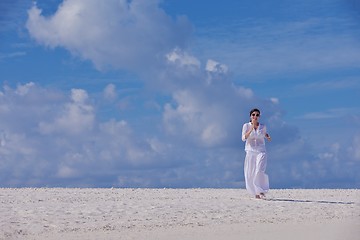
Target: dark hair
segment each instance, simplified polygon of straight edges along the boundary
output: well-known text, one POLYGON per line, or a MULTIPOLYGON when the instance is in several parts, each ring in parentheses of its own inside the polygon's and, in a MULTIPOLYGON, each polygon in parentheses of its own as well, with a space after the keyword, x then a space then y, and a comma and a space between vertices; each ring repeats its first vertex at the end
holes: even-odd
POLYGON ((256 108, 252 109, 250 112, 250 117, 252 113, 255 112, 259 112, 260 115, 260 110, 256 108))

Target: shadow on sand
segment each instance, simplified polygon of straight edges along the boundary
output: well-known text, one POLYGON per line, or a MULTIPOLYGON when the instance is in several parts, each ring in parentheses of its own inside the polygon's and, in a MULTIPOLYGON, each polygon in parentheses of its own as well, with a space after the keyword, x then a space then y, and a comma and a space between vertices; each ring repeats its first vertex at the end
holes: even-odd
POLYGON ((351 202, 335 201, 317 200, 304 200, 290 199, 272 198, 268 198, 263 200, 270 201, 288 202, 305 203, 313 203, 330 204, 339 204, 350 205, 355 204, 355 202, 351 202))

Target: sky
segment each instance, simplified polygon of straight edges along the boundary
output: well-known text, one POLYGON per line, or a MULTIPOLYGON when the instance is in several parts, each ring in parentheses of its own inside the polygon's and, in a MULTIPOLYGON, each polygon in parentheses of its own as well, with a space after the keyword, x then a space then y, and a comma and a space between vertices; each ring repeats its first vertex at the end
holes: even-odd
POLYGON ((275 0, 271 1, 249 0, 198 1, 186 0, 41 0, 35 1, 1 0, 0 8, 0 187, 119 187, 164 188, 245 188, 243 166, 245 154, 241 134, 242 125, 249 120, 249 112, 253 107, 261 110, 260 121, 266 125, 272 141, 267 144, 268 160, 267 169, 271 188, 360 188, 360 2, 356 0, 275 0))

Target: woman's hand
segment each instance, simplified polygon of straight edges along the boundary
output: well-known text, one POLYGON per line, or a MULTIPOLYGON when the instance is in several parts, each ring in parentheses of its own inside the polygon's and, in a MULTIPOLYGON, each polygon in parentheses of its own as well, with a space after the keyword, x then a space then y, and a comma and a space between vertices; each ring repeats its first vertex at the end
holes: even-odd
POLYGON ((265 137, 270 143, 271 139, 271 138, 269 134, 267 133, 266 132, 265 137))
POLYGON ((250 136, 251 132, 254 130, 254 126, 252 123, 251 127, 248 132, 245 133, 245 139, 246 139, 250 136))

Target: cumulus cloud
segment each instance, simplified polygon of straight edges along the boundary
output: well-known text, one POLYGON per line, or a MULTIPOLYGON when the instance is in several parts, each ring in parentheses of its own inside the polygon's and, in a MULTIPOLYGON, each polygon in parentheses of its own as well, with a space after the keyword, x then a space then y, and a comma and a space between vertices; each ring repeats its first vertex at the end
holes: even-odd
POLYGON ((167 78, 170 79, 175 75, 180 79, 185 79, 186 83, 180 81, 174 83, 176 86, 172 92, 172 102, 164 104, 163 123, 168 134, 186 139, 197 145, 210 147, 226 145, 238 138, 233 134, 235 130, 240 131, 239 126, 236 121, 240 119, 232 114, 248 104, 248 98, 251 94, 238 87, 233 86, 230 82, 226 80, 227 66, 210 59, 203 70, 201 67, 200 61, 190 54, 181 52, 178 48, 176 52, 171 54, 168 60, 172 63, 171 68, 173 70, 168 72, 167 78), (216 81, 221 79, 226 81, 216 81))
MULTIPOLYGON (((3 186, 37 186, 45 184, 55 186, 59 184, 66 184, 63 179, 72 179, 72 185, 83 186, 85 178, 95 175, 99 178, 108 176, 111 180, 105 184, 117 185, 117 177, 121 171, 143 167, 150 164, 155 164, 163 159, 161 155, 165 148, 158 143, 155 152, 154 143, 136 136, 126 121, 110 119, 101 122, 96 119, 96 110, 87 92, 82 89, 72 89, 69 95, 40 87, 33 83, 22 85, 18 85, 15 89, 6 86, 0 96, 0 106, 2 117, 0 121, 0 157, 3 161, 0 165, 1 180, 3 186), (31 111, 20 112, 17 110, 31 108, 31 111), (20 121, 13 121, 20 118, 20 121)), ((90 184, 96 186, 96 181, 90 184)))
MULTIPOLYGON (((6 86, 1 94, 0 103, 2 113, 0 135, 1 140, 0 153, 1 162, 0 169, 2 186, 132 186, 136 187, 177 186, 221 186, 225 181, 221 178, 222 173, 214 171, 214 166, 221 166, 225 169, 231 169, 230 164, 221 165, 215 156, 211 156, 200 148, 189 149, 187 145, 177 145, 176 137, 170 138, 159 134, 146 137, 124 120, 109 119, 101 121, 96 117, 98 113, 93 103, 102 100, 90 95, 83 89, 73 89, 68 93, 55 92, 32 83, 28 83, 13 88, 6 86), (209 172, 200 172, 204 165, 218 178, 208 177, 209 172), (33 111, 22 113, 15 110, 29 108, 33 111), (13 126, 14 122, 20 115, 22 120, 13 126), (90 128, 87 120, 90 114, 90 128)), ((239 150, 235 149, 232 155, 239 150)))
POLYGON ((116 87, 114 84, 108 84, 105 88, 103 92, 103 94, 104 98, 110 101, 111 101, 115 100, 117 96, 116 87))
POLYGON ((31 36, 39 43, 52 48, 57 47, 62 47, 68 50, 73 54, 93 62, 98 69, 103 69, 109 67, 135 70, 162 61, 163 55, 176 47, 183 48, 187 43, 192 27, 185 17, 180 17, 173 19, 164 12, 159 6, 159 0, 134 0, 130 1, 124 0, 99 1, 93 0, 88 1, 68 0, 61 4, 54 15, 49 17, 42 16, 42 10, 34 6, 28 11, 29 17, 26 26, 31 36))
POLYGON ((184 137, 193 138, 194 142, 201 145, 212 146, 222 143, 227 138, 228 130, 222 119, 222 115, 220 115, 221 106, 209 106, 207 102, 202 102, 197 95, 190 91, 179 91, 174 94, 174 99, 177 105, 173 107, 169 104, 165 104, 164 121, 167 132, 174 135, 181 135, 184 137))
POLYGON ((87 103, 88 99, 88 95, 86 91, 82 89, 71 89, 71 102, 66 104, 52 123, 42 122, 39 123, 39 131, 44 134, 49 134, 55 132, 65 132, 68 134, 77 134, 89 130, 93 127, 94 121, 94 111, 92 106, 87 103))
MULTIPOLYGON (((244 109, 247 96, 238 96, 238 91, 234 89, 231 97, 214 100, 208 92, 217 93, 215 89, 208 87, 205 75, 202 83, 210 89, 200 94, 189 89, 175 92, 171 103, 165 103, 162 117, 165 135, 158 131, 143 132, 144 128, 137 128, 127 121, 119 119, 101 119, 94 103, 104 100, 101 94, 90 95, 83 89, 73 89, 67 93, 47 89, 32 83, 20 85, 14 88, 6 86, 0 94, 0 109, 2 118, 0 120, 0 179, 3 186, 88 186, 163 187, 244 187, 242 171, 244 152, 240 136, 241 126, 248 118, 233 113, 237 108, 244 109), (226 104, 232 99, 238 99, 231 107, 226 104)), ((301 138, 298 130, 282 121, 275 109, 267 122, 274 140, 268 146, 270 163, 269 170, 273 186, 284 187, 332 186, 335 181, 341 181, 335 186, 351 186, 356 179, 357 173, 355 169, 359 166, 358 139, 354 138, 352 145, 348 147, 336 142, 326 150, 316 155, 312 147, 301 138), (347 160, 342 162, 344 155, 347 160)), ((223 94, 222 90, 218 90, 218 97, 223 94)))
POLYGON ((206 70, 210 72, 226 73, 228 72, 228 68, 227 66, 211 59, 210 58, 207 62, 206 66, 206 70))
POLYGON ((176 64, 182 66, 193 66, 196 68, 200 68, 200 61, 196 58, 178 48, 175 48, 166 55, 168 61, 176 64))

